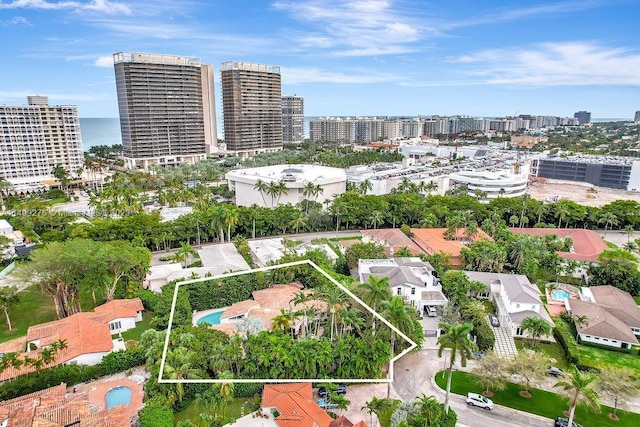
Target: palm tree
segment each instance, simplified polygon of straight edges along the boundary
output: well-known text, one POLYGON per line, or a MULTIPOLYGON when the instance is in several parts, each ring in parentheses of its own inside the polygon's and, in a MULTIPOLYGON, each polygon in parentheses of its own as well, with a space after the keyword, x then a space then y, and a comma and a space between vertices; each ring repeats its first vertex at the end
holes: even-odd
POLYGON ((9 190, 12 188, 12 184, 6 180, 2 177, 0 177, 0 211, 4 211, 5 208, 4 203, 5 196, 7 195, 9 190))
POLYGON ((255 239, 256 233, 256 221, 260 216, 261 210, 260 212, 260 207, 256 204, 255 203, 248 207, 248 210, 249 216, 252 221, 252 238, 255 239))
MULTIPOLYGON (((198 356, 189 350, 187 350, 183 347, 178 347, 174 350, 170 350, 167 354, 166 361, 164 367, 164 373, 168 379, 175 380, 194 379, 198 379, 202 377, 202 372, 197 368, 193 368, 193 362, 198 356)), ((182 402, 184 395, 184 382, 180 382, 171 385, 176 389, 170 391, 171 395, 169 399, 173 404, 176 400, 182 402)))
POLYGON ((224 221, 227 226, 227 238, 228 242, 231 242, 231 228, 237 224, 239 220, 239 213, 237 208, 233 205, 229 205, 225 210, 224 215, 224 221))
POLYGON ((543 319, 539 317, 530 316, 523 319, 521 326, 522 331, 528 333, 530 337, 530 346, 535 347, 537 341, 543 336, 549 336, 552 331, 552 326, 543 319))
POLYGON ((474 343, 469 338, 469 334, 473 328, 472 324, 468 323, 453 325, 442 323, 440 326, 443 331, 442 335, 438 339, 437 343, 439 346, 438 357, 441 357, 443 352, 446 348, 450 349, 450 362, 448 370, 448 374, 444 408, 445 413, 448 413, 449 405, 449 399, 453 366, 459 353, 460 358, 460 362, 463 367, 466 365, 468 355, 472 354, 476 347, 474 343))
POLYGON ((574 322, 574 324, 576 328, 576 341, 578 341, 579 333, 579 327, 581 326, 588 327, 589 325, 589 320, 587 316, 585 315, 573 315, 572 318, 574 322))
POLYGON ((254 190, 256 190, 260 193, 263 200, 263 203, 264 207, 268 207, 267 206, 265 198, 265 194, 268 194, 268 190, 269 186, 265 182, 260 179, 258 179, 255 184, 254 186, 254 190))
POLYGON ((291 221, 289 225, 296 230, 296 234, 298 234, 301 227, 303 228, 307 226, 307 216, 301 211, 297 210, 297 212, 295 216, 291 221))
POLYGON ((362 195, 366 195, 369 190, 370 192, 373 188, 373 184, 370 180, 366 179, 360 183, 358 187, 359 193, 362 195))
MULTIPOLYGON (((362 292, 362 299, 367 305, 371 307, 374 312, 377 312, 377 307, 384 301, 389 301, 392 297, 392 293, 390 287, 390 281, 388 277, 378 277, 370 274, 367 281, 358 285, 358 287, 362 292)), ((374 334, 376 329, 375 322, 375 317, 371 327, 374 334)))
POLYGON ((278 205, 280 199, 283 194, 287 193, 288 189, 285 183, 281 181, 277 182, 273 181, 269 183, 267 190, 267 194, 271 196, 272 202, 272 208, 278 205))
POLYGON ((180 248, 174 253, 173 258, 176 261, 180 262, 184 268, 188 267, 186 266, 190 256, 197 257, 197 253, 190 244, 186 242, 182 242, 180 248))
POLYGON ((375 211, 372 211, 369 217, 369 219, 371 223, 374 227, 374 229, 377 229, 377 225, 383 222, 384 220, 384 213, 377 210, 373 210, 375 211))
POLYGON ((64 167, 60 164, 58 164, 52 169, 51 174, 59 181, 62 188, 66 191, 69 181, 69 174, 64 167))
POLYGON ((556 204, 555 212, 554 216, 559 219, 558 228, 561 228, 562 222, 570 213, 569 207, 565 204, 559 202, 559 203, 556 204))
POLYGON ((618 217, 614 214, 611 212, 605 212, 600 215, 600 216, 598 220, 598 224, 600 224, 604 223, 605 227, 604 232, 604 237, 606 240, 606 236, 607 230, 608 228, 612 228, 613 226, 618 224, 618 217))
POLYGON ((573 365, 571 370, 568 374, 570 379, 557 382, 553 387, 560 387, 569 394, 570 402, 570 406, 569 417, 567 425, 572 426, 576 407, 579 403, 583 403, 599 412, 599 399, 597 394, 593 387, 596 379, 596 375, 587 373, 582 373, 573 365))
POLYGON ((291 334, 292 339, 293 337, 293 325, 295 318, 291 312, 281 309, 279 314, 272 318, 272 330, 276 330, 280 329, 291 334))
MULTIPOLYGON (((412 315, 414 308, 406 305, 401 297, 395 296, 388 301, 383 301, 382 303, 383 309, 382 316, 386 319, 403 333, 407 336, 414 325, 412 315)), ((395 353, 395 346, 396 332, 392 328, 391 333, 391 358, 393 358, 395 353)), ((387 389, 387 398, 390 398, 390 394, 391 382, 389 382, 387 389)))

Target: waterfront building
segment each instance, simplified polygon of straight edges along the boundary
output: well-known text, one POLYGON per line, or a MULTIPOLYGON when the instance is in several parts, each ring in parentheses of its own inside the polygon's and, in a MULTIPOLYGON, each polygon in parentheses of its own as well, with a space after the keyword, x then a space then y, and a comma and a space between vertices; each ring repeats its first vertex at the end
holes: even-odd
POLYGON ((298 144, 304 142, 304 98, 294 94, 293 96, 284 96, 281 98, 282 106, 282 127, 283 143, 287 144, 288 143, 298 144))
POLYGON ((259 153, 280 151, 283 146, 283 129, 282 106, 281 80, 280 67, 253 63, 231 61, 222 63, 221 68, 221 78, 225 142, 227 151, 231 152, 242 158, 250 158, 259 153))
POLYGON ((211 152, 216 151, 217 133, 216 129, 213 66, 202 64, 199 58, 193 57, 159 54, 119 52, 113 55, 125 167, 147 169, 152 165, 173 166, 183 163, 194 164, 206 158, 211 152))
POLYGON ((0 127, 2 135, 0 142, 0 176, 12 185, 12 192, 26 192, 44 189, 48 180, 51 184, 53 168, 61 166, 73 177, 83 165, 82 139, 76 105, 49 105, 47 96, 28 96, 28 105, 0 105, 0 127))
POLYGON ((581 125, 589 124, 591 121, 591 113, 586 111, 579 111, 575 113, 574 114, 574 118, 578 120, 578 124, 581 125))

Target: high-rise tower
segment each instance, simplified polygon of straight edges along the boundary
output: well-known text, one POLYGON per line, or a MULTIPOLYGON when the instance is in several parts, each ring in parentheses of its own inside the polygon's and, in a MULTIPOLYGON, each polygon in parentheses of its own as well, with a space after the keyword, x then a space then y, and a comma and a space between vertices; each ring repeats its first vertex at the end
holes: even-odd
POLYGON ((233 152, 242 157, 253 157, 256 153, 280 151, 283 145, 282 128, 282 110, 281 77, 279 67, 245 62, 224 62, 221 66, 221 79, 225 141, 227 151, 233 152))
POLYGON ((113 54, 125 167, 146 169, 152 165, 170 166, 182 163, 197 163, 213 151, 217 140, 213 71, 213 66, 202 64, 199 58, 194 57, 141 53, 120 53, 113 54))
POLYGON ((46 188, 43 181, 52 179, 52 170, 57 166, 62 166, 70 176, 76 176, 84 161, 79 121, 76 106, 67 105, 61 106, 49 106, 47 96, 28 96, 28 105, 10 106, 0 104, 0 176, 13 185, 13 191, 31 191, 46 188))
POLYGON ((304 98, 295 95, 291 96, 282 96, 282 117, 283 139, 283 143, 300 143, 304 142, 304 98))
POLYGON ((574 118, 578 120, 580 126, 581 125, 582 125, 590 123, 591 119, 591 113, 586 111, 579 111, 575 113, 574 114, 574 118))

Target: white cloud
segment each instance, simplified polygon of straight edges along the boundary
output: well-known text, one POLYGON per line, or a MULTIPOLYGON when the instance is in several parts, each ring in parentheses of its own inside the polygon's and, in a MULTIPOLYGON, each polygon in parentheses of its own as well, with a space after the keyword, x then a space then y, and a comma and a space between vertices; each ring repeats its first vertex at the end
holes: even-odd
POLYGON ((113 68, 114 64, 113 63, 113 58, 112 54, 107 56, 102 56, 98 58, 94 61, 94 65, 98 67, 111 68, 113 68))
POLYGON ((79 11, 90 11, 101 12, 109 14, 121 13, 130 14, 131 10, 126 4, 104 0, 93 0, 89 2, 69 1, 26 0, 14 0, 8 3, 0 2, 0 9, 17 9, 22 8, 31 9, 54 10, 62 10, 69 9, 79 11))
POLYGON ((532 86, 629 85, 640 86, 640 51, 622 48, 610 48, 587 42, 566 42, 564 43, 547 43, 530 46, 521 46, 484 51, 451 59, 460 65, 456 70, 471 77, 471 81, 482 80, 484 84, 532 86))
POLYGON ((332 83, 365 84, 398 81, 399 75, 384 73, 375 73, 370 70, 363 70, 365 71, 355 70, 352 72, 337 72, 321 70, 314 68, 299 68, 281 67, 281 71, 282 79, 289 84, 314 83, 332 83))

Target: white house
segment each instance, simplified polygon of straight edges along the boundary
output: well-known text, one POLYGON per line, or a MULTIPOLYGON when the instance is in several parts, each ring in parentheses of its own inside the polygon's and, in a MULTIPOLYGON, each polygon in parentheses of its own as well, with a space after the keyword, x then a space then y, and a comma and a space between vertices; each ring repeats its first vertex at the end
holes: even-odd
POLYGON ((384 277, 389 278, 391 291, 394 296, 401 296, 419 310, 424 311, 429 306, 446 305, 448 301, 442 292, 441 284, 433 277, 433 266, 417 257, 403 257, 401 258, 379 259, 359 259, 358 268, 359 279, 362 284, 369 280, 369 276, 384 277))
MULTIPOLYGON (((142 318, 143 305, 139 298, 123 300, 113 300, 95 308, 95 312, 80 312, 63 319, 32 326, 27 330, 27 343, 25 352, 20 357, 28 356, 37 359, 44 348, 51 347, 54 343, 62 341, 66 342, 66 348, 57 351, 54 360, 47 364, 43 368, 64 364, 94 365, 100 363, 103 357, 110 352, 125 349, 124 340, 120 337, 111 336, 133 328, 142 318)), ((32 365, 24 365, 17 369, 10 367, 0 373, 0 382, 5 381, 36 370, 32 365)))
POLYGON ((543 318, 551 327, 555 326, 549 314, 546 310, 540 298, 542 294, 536 286, 530 283, 529 279, 524 275, 467 271, 463 271, 471 281, 477 281, 485 284, 490 291, 498 309, 498 317, 502 326, 509 328, 513 336, 525 336, 521 328, 522 321, 528 317, 543 318))
POLYGON ((564 302, 568 312, 575 317, 586 317, 586 323, 576 322, 579 337, 582 341, 626 349, 639 344, 638 337, 640 333, 640 309, 629 293, 612 286, 607 286, 582 287, 580 294, 580 299, 568 299, 564 302))

